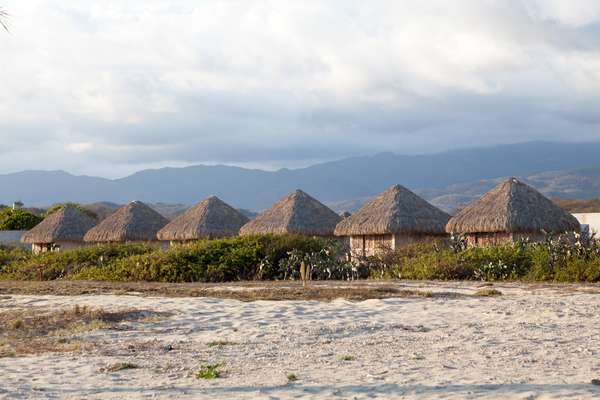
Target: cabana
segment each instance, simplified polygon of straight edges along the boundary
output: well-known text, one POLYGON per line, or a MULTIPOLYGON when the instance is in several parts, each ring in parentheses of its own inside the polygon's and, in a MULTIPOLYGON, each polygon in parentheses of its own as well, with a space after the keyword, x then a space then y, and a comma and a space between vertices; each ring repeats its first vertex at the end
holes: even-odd
POLYGON ((247 217, 217 197, 212 196, 195 205, 179 216, 159 231, 157 235, 158 240, 163 241, 168 241, 172 244, 201 239, 208 239, 228 237, 238 235, 241 227, 249 221, 247 217))
POLYGON ((339 215, 317 200, 301 190, 296 190, 280 200, 269 209, 263 212, 243 226, 240 231, 240 235, 263 234, 269 233, 276 234, 298 234, 312 236, 332 237, 336 225, 342 219, 339 215))
POLYGON ((395 185, 385 191, 369 201, 357 212, 341 221, 335 229, 335 236, 350 237, 350 257, 372 256, 394 250, 398 247, 411 243, 438 239, 446 236, 445 226, 450 216, 432 205, 403 186, 395 185))
POLYGON ((538 191, 515 178, 510 178, 497 186, 485 194, 478 200, 463 209, 448 222, 446 229, 448 233, 465 235, 469 245, 474 246, 496 245, 526 239, 533 241, 542 241, 547 233, 555 233, 576 232, 580 231, 580 225, 576 218, 552 202, 538 191))
POLYGON ((21 239, 23 243, 31 244, 33 253, 37 254, 45 252, 51 252, 80 247, 84 245, 84 236, 88 230, 96 225, 96 220, 90 215, 84 211, 74 206, 64 206, 46 216, 43 221, 23 235, 21 239))
POLYGON ((139 201, 134 201, 118 209, 95 227, 89 230, 84 237, 85 242, 100 243, 133 242, 151 242, 157 240, 156 236, 157 232, 169 222, 166 218, 145 204, 139 201))

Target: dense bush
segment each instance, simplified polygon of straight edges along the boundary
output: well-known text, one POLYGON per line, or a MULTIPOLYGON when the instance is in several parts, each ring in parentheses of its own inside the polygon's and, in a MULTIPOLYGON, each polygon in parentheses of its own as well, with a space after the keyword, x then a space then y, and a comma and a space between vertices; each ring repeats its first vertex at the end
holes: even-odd
POLYGON ((22 209, 4 208, 0 210, 0 230, 30 230, 42 221, 42 218, 32 213, 22 209))
POLYGON ((291 235, 258 235, 216 240, 199 241, 164 249, 148 245, 109 245, 90 247, 34 256, 23 250, 0 248, 0 279, 73 279, 129 281, 192 282, 221 282, 247 280, 270 280, 299 279, 301 262, 307 265, 311 279, 340 279, 344 280, 368 278, 447 280, 486 280, 584 281, 600 282, 600 243, 594 239, 587 243, 564 237, 548 237, 544 243, 520 243, 478 248, 466 248, 458 242, 441 242, 409 245, 377 257, 368 257, 353 263, 343 261, 341 245, 335 241, 291 235))
POLYGON ((297 254, 310 257, 322 263, 327 263, 331 269, 337 270, 341 262, 337 261, 335 244, 323 239, 289 235, 278 236, 268 235, 239 237, 217 240, 206 240, 175 246, 163 251, 137 255, 116 260, 108 266, 92 265, 78 271, 72 278, 81 279, 130 281, 191 282, 219 282, 261 279, 270 280, 291 278, 290 269, 298 270, 300 259, 297 254), (314 255, 326 252, 320 259, 314 255))
POLYGON ((0 279, 30 280, 41 278, 45 280, 64 279, 71 278, 79 272, 92 266, 101 267, 108 267, 118 260, 136 255, 157 252, 158 248, 147 245, 136 244, 128 245, 122 244, 120 245, 111 245, 93 246, 57 252, 50 252, 15 260, 8 264, 0 267, 0 279))
POLYGON ((482 280, 486 281, 507 280, 555 281, 574 282, 581 281, 600 282, 600 242, 593 238, 587 243, 582 243, 579 237, 557 236, 548 236, 545 242, 539 243, 520 242, 488 247, 475 247, 467 248, 453 244, 435 243, 409 245, 397 250, 393 253, 367 259, 361 261, 369 266, 373 278, 427 279, 446 280, 455 279, 482 280))
POLYGON ((0 272, 6 266, 10 264, 26 260, 31 256, 31 252, 27 250, 17 247, 8 246, 4 246, 0 245, 0 272))
POLYGON ((130 281, 189 282, 218 282, 260 279, 270 280, 296 278, 300 262, 304 260, 312 266, 313 279, 349 279, 359 277, 358 268, 340 260, 340 247, 336 241, 292 235, 258 235, 215 240, 204 240, 176 246, 164 250, 148 245, 112 245, 96 246, 20 258, 12 257, 3 263, 0 258, 0 279, 76 279, 130 281))

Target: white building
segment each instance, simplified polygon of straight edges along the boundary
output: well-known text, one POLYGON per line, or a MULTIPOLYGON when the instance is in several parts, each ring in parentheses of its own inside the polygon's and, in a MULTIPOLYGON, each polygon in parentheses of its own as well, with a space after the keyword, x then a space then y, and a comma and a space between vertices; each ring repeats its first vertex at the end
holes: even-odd
POLYGON ((590 234, 594 234, 600 238, 600 213, 573 213, 573 216, 579 221, 582 226, 582 233, 585 229, 586 226, 590 234))

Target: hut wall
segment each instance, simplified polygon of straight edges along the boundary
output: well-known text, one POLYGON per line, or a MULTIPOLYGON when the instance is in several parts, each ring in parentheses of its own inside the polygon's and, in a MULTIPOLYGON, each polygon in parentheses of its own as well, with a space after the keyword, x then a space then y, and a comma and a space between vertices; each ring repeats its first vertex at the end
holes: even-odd
POLYGON ((375 256, 386 252, 387 251, 392 251, 400 247, 414 243, 420 243, 438 240, 445 236, 422 235, 416 234, 390 234, 388 235, 372 235, 352 236, 350 239, 350 249, 352 257, 364 257, 375 256))
POLYGON ((59 251, 72 249, 84 247, 86 246, 86 244, 82 242, 65 241, 61 241, 54 244, 54 248, 53 251, 59 251))
POLYGON ((54 243, 38 243, 32 244, 32 252, 37 255, 38 254, 48 252, 55 252, 73 249, 79 248, 87 246, 84 242, 65 241, 61 241, 54 243))
POLYGON ((501 245, 527 239, 530 241, 535 242, 543 241, 545 238, 543 234, 539 233, 519 233, 498 232, 494 233, 479 233, 467 234, 466 238, 469 246, 474 246, 476 247, 501 245))
POLYGON ((31 245, 31 247, 32 253, 36 255, 39 254, 51 251, 51 244, 43 243, 35 243, 31 245))
POLYGON ((415 243, 420 243, 433 242, 442 240, 448 236, 444 235, 433 235, 411 234, 396 234, 394 241, 394 248, 396 248, 415 243))
POLYGON ((351 253, 353 257, 365 257, 372 256, 379 254, 388 250, 393 249, 394 243, 394 235, 362 235, 358 236, 351 236, 350 243, 351 253))

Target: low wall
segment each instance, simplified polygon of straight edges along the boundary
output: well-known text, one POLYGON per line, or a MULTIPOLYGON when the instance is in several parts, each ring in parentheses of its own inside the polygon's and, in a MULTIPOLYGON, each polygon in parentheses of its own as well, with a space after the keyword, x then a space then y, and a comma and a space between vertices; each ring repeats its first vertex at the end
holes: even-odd
POLYGON ((23 236, 26 231, 0 231, 0 245, 10 245, 19 246, 25 248, 29 247, 28 245, 20 242, 21 237, 23 236))

